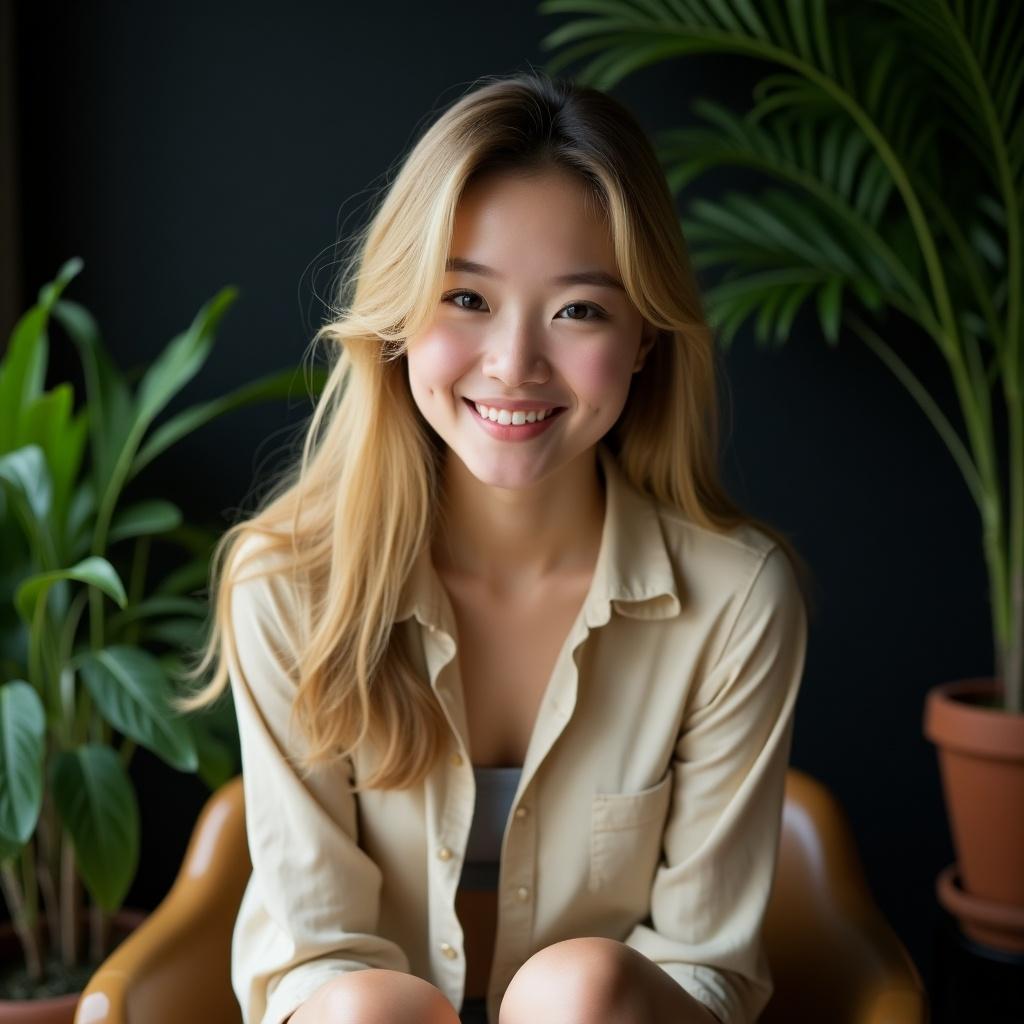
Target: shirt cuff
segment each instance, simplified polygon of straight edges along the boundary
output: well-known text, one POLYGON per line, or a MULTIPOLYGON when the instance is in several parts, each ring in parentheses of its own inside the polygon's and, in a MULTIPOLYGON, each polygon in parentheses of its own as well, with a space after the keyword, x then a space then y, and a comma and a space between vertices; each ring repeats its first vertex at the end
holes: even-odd
POLYGON ((313 962, 299 965, 287 972, 274 989, 268 1000, 261 1024, 280 1024, 326 982, 340 975, 364 969, 367 965, 339 960, 326 963, 313 962))
POLYGON ((701 966, 682 963, 662 962, 657 964, 670 975, 684 990, 716 1016, 721 1024, 748 1024, 742 1008, 735 1005, 735 1000, 727 989, 719 972, 701 966))

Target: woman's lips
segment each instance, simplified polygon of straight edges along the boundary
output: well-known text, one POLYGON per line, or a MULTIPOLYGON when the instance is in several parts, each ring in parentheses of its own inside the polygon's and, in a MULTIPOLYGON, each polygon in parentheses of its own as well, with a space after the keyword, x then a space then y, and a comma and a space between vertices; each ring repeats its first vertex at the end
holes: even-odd
POLYGON ((552 424, 565 411, 565 407, 556 407, 544 420, 518 425, 511 424, 503 425, 481 416, 477 410, 475 405, 469 398, 464 399, 475 421, 491 436, 499 440, 514 441, 525 441, 544 433, 552 424))

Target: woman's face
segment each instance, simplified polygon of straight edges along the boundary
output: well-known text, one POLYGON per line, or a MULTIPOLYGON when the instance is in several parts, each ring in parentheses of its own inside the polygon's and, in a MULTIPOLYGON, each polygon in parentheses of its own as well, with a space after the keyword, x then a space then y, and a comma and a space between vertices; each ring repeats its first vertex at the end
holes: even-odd
POLYGON ((582 184, 565 172, 549 171, 538 177, 496 172, 476 180, 463 193, 456 214, 451 252, 435 316, 429 326, 408 341, 407 364, 411 393, 425 419, 478 479, 495 487, 519 488, 541 481, 593 447, 611 428, 623 410, 646 324, 620 284, 609 230, 594 201, 586 202, 582 184), (475 404, 512 412, 518 400, 557 411, 541 422, 518 424, 521 414, 506 425, 482 417, 475 404))

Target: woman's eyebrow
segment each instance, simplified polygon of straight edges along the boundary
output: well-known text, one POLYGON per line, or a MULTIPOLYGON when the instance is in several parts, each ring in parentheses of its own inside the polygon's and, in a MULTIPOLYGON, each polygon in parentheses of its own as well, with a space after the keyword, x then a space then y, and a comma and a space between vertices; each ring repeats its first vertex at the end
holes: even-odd
MULTIPOLYGON (((582 270, 552 278, 550 283, 558 285, 567 285, 582 284, 626 290, 616 277, 602 270, 582 270)), ((446 261, 446 271, 458 271, 501 279, 502 275, 492 268, 474 261, 458 257, 452 257, 446 261)))

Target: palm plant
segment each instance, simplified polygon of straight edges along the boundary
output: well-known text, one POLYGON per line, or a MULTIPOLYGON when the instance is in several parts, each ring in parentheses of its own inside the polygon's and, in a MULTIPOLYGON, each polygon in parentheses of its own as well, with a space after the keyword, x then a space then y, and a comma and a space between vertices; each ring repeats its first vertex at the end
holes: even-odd
POLYGON ((753 315, 757 345, 784 343, 799 308, 813 300, 824 337, 833 347, 846 327, 890 368, 933 424, 956 463, 980 512, 992 610, 996 673, 1003 681, 1003 710, 1024 713, 1024 414, 1022 360, 1022 207, 1024 203, 1024 35, 1020 5, 992 0, 761 0, 543 0, 541 13, 582 15, 547 34, 541 46, 558 52, 545 67, 550 74, 587 57, 575 80, 607 91, 638 68, 696 52, 744 55, 771 66, 753 89, 754 106, 743 116, 707 99, 690 104, 702 124, 664 133, 655 140, 673 192, 683 190, 710 167, 748 167, 771 182, 756 196, 731 192, 720 198, 693 197, 682 222, 697 268, 726 267, 718 284, 706 292, 709 318, 728 347, 740 324, 753 315), (963 418, 964 438, 879 329, 892 310, 904 314, 936 345, 951 375, 963 418), (1005 402, 1008 466, 1001 466, 993 404, 1005 402))

